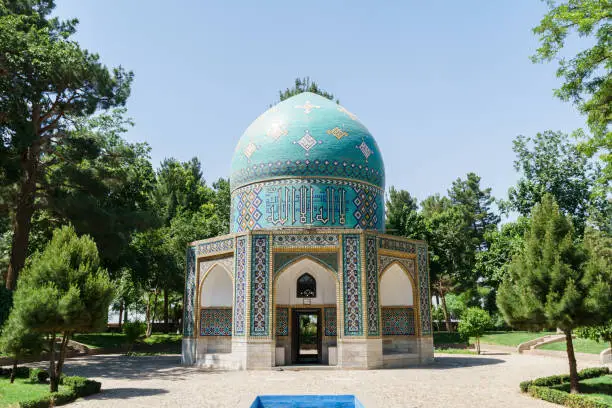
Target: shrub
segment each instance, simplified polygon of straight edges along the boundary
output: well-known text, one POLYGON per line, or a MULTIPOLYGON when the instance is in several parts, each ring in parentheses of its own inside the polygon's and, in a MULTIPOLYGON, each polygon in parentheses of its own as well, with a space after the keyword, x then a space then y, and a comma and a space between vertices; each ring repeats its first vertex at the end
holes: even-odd
POLYGON ((487 311, 477 307, 470 307, 463 314, 461 321, 459 323, 458 330, 465 338, 476 337, 476 346, 477 354, 480 354, 480 338, 485 332, 485 331, 491 327, 491 319, 487 311))
MULTIPOLYGON (((28 367, 17 367, 17 369, 15 371, 15 377, 20 378, 29 378, 30 372, 30 368, 28 367)), ((13 369, 9 370, 12 371, 12 370, 13 369)))
MULTIPOLYGON (((567 373, 562 375, 557 375, 539 378, 533 380, 521 382, 519 386, 522 392, 527 392, 531 385, 543 387, 548 387, 562 384, 569 383, 570 377, 567 373)), ((599 377, 610 373, 610 369, 607 367, 594 367, 584 369, 579 372, 578 373, 579 380, 582 380, 599 377)))
POLYGON ((123 325, 122 330, 125 335, 127 343, 128 343, 129 349, 128 351, 131 351, 133 345, 136 340, 144 335, 146 330, 146 324, 142 322, 138 321, 132 322, 127 322, 123 325))
POLYGON ((610 408, 609 404, 597 401, 588 397, 587 395, 581 394, 570 394, 566 392, 542 386, 537 386, 533 385, 529 387, 528 391, 531 396, 547 401, 572 408, 610 408))
POLYGON ((35 368, 30 370, 29 377, 29 382, 34 384, 39 383, 46 383, 49 378, 49 375, 47 371, 41 369, 35 368))
POLYGON ((51 394, 51 398, 54 406, 66 404, 75 400, 79 397, 78 393, 72 387, 67 389, 63 390, 51 394))
POLYGON ((76 376, 67 376, 62 379, 61 385, 62 384, 73 389, 77 396, 78 397, 83 397, 91 395, 100 392, 101 387, 101 383, 99 382, 82 377, 76 376))
POLYGON ((51 406, 50 403, 50 393, 45 395, 44 395, 34 399, 19 402, 19 407, 22 408, 47 408, 51 406))

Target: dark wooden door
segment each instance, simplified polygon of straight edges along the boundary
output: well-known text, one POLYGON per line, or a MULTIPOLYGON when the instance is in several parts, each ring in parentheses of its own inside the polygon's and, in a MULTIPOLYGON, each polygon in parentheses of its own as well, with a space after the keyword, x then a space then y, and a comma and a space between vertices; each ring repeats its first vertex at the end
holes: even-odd
POLYGON ((317 364, 321 362, 322 347, 321 324, 321 309, 293 309, 292 328, 292 348, 294 352, 292 354, 293 364, 317 364))

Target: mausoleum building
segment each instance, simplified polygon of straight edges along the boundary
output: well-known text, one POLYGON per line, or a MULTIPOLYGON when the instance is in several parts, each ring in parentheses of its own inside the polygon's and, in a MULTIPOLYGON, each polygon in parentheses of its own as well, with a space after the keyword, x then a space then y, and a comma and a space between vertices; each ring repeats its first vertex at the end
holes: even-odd
POLYGON ((316 364, 362 369, 400 367, 430 362, 433 358, 427 247, 425 242, 408 240, 385 234, 385 171, 381 153, 374 138, 354 114, 333 101, 312 93, 301 93, 270 108, 250 125, 237 144, 231 166, 231 234, 191 243, 188 247, 184 307, 183 363, 213 369, 268 369, 272 367, 299 364, 316 364))

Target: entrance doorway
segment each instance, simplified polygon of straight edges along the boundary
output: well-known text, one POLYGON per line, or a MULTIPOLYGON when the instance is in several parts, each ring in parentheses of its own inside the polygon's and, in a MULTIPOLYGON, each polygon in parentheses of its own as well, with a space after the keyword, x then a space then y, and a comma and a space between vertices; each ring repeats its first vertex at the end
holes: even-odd
POLYGON ((293 355, 292 358, 294 364, 316 364, 321 362, 322 347, 321 344, 321 309, 293 309, 292 330, 293 355))

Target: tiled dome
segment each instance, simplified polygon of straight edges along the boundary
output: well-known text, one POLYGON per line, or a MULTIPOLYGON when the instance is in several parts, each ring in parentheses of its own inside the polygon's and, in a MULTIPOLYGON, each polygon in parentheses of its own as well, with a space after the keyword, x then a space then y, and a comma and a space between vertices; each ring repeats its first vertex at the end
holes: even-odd
POLYGON ((301 93, 274 106, 257 118, 247 129, 237 144, 232 161, 230 180, 232 195, 232 232, 266 228, 332 227, 384 230, 384 167, 381 153, 374 138, 355 115, 333 101, 313 93, 301 93))
POLYGON ((365 126, 360 122, 354 114, 332 101, 316 94, 305 92, 281 102, 268 110, 256 119, 247 129, 237 144, 232 161, 231 170, 231 184, 234 189, 256 181, 275 179, 279 177, 324 176, 363 181, 384 188, 384 167, 382 157, 376 142, 365 126))

